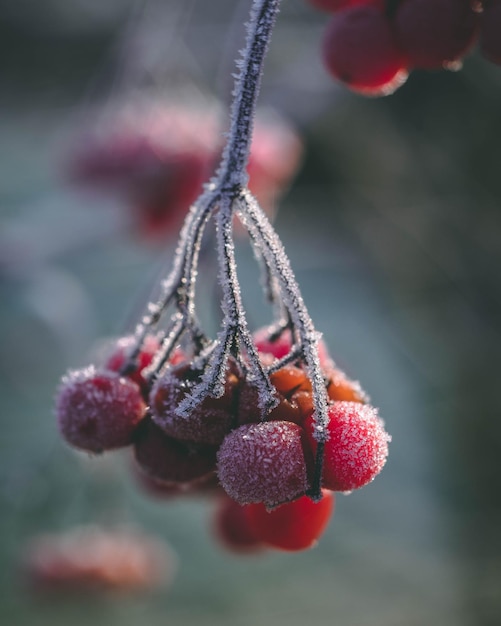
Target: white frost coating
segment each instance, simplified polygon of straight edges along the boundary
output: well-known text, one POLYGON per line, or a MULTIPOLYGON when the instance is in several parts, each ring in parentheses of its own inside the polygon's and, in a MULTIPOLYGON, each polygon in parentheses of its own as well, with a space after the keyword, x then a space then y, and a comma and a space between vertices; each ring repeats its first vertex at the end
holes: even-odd
POLYGON ((218 475, 222 486, 231 497, 241 504, 262 502, 271 507, 293 499, 304 493, 308 487, 306 469, 301 440, 301 428, 292 422, 272 421, 256 424, 245 425, 231 432, 222 443, 218 452, 218 475))

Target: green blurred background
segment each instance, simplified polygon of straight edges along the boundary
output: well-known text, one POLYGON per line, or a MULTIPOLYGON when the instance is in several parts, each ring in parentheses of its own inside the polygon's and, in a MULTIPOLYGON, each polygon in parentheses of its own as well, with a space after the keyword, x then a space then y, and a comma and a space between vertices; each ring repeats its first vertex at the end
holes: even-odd
MULTIPOLYGON (((282 204, 276 221, 312 316, 337 361, 366 387, 393 437, 389 461, 380 478, 359 493, 338 498, 336 514, 319 547, 306 553, 240 557, 225 553, 212 539, 209 501, 154 501, 141 494, 131 478, 126 454, 90 460, 67 449, 59 439, 53 419, 53 394, 63 371, 86 363, 100 338, 120 333, 165 262, 158 258, 172 255, 174 242, 152 248, 125 229, 118 203, 78 193, 62 180, 65 152, 83 117, 147 89, 161 99, 188 85, 227 98, 231 85, 229 77, 249 2, 229 0, 165 0, 156 5, 122 0, 53 0, 40 3, 2 1, 0 10, 0 392, 2 398, 0 452, 0 623, 11 626, 159 624, 219 626, 333 624, 347 626, 493 626, 501 623, 500 397, 501 227, 501 71, 473 52, 460 72, 415 73, 394 96, 376 100, 360 98, 335 85, 322 69, 318 49, 326 19, 299 0, 285 1, 273 42, 261 102, 275 107, 297 125, 306 145, 304 166, 282 204), (23 578, 21 563, 27 541, 40 532, 59 532, 88 522, 133 524, 170 542, 179 559, 179 572, 171 587, 140 596, 44 597, 32 593, 23 578)), ((250 253, 241 251, 240 270, 251 321, 257 325, 267 322, 250 253)))

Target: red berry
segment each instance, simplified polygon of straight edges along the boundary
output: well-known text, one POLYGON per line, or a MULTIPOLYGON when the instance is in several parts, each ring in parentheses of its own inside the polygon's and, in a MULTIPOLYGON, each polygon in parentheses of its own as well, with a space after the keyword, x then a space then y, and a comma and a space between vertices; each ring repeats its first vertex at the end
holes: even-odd
MULTIPOLYGON (((382 469, 385 464, 388 453, 388 444, 391 439, 385 430, 382 421, 373 407, 356 402, 336 402, 329 407, 328 439, 325 445, 324 454, 323 483, 325 488, 337 491, 348 491, 359 488, 371 482, 382 469)), ((315 426, 311 415, 304 424, 314 453, 316 452, 317 443, 313 435, 315 426)))
POLYGON ((386 0, 308 0, 309 4, 318 9, 329 12, 336 12, 345 9, 354 7, 367 5, 374 6, 381 10, 384 10, 386 0))
POLYGON ((172 437, 182 440, 212 445, 216 445, 220 443, 231 429, 235 420, 236 394, 239 381, 232 363, 228 369, 224 395, 219 398, 208 397, 186 417, 181 417, 176 414, 176 409, 180 403, 193 389, 201 381, 202 371, 194 368, 191 363, 183 363, 175 367, 169 368, 162 377, 157 380, 153 387, 150 397, 152 416, 156 424, 172 437))
MULTIPOLYGON (((139 352, 133 369, 124 375, 139 385, 143 392, 147 391, 148 386, 147 383, 142 375, 142 371, 150 365, 154 357, 160 346, 158 339, 153 335, 147 335, 139 352)), ((119 339, 116 343, 114 350, 105 363, 105 368, 118 373, 124 364, 128 351, 135 344, 135 338, 132 336, 126 336, 119 339)))
POLYGON ((289 551, 298 551, 313 547, 322 533, 325 531, 334 508, 334 494, 324 489, 322 493, 322 499, 315 503, 308 496, 303 496, 294 501, 283 504, 269 511, 263 504, 251 504, 244 507, 250 529, 262 542, 274 548, 289 551))
POLYGON ((263 544, 256 536, 250 527, 245 508, 237 503, 227 496, 219 497, 214 518, 214 533, 219 540, 228 550, 238 553, 250 553, 257 552, 263 549, 263 544))
POLYGON ((226 436, 218 452, 218 475, 221 484, 230 497, 240 504, 262 502, 267 506, 275 506, 304 494, 308 487, 307 461, 305 457, 305 447, 303 443, 303 429, 292 422, 280 421, 273 421, 244 425, 234 430, 226 436))
POLYGON ((70 372, 63 378, 56 400, 56 413, 61 434, 71 446, 84 450, 97 453, 110 449, 119 448, 131 444, 137 426, 145 416, 146 407, 137 384, 112 372, 96 370, 93 365, 84 369, 70 372))
POLYGON ((483 56, 497 65, 501 65, 501 0, 491 0, 485 3, 484 10, 480 17, 480 50, 483 56))
POLYGON ((361 6, 341 11, 333 16, 328 24, 323 43, 323 58, 329 72, 351 89, 365 95, 374 96, 388 95, 397 89, 407 79, 406 61, 396 44, 389 19, 378 9, 372 6, 361 6))
POLYGON ((409 66, 418 68, 431 69, 438 69, 458 61, 467 53, 472 46, 477 36, 478 15, 473 10, 469 1, 463 0, 402 0, 394 17, 394 23, 395 33, 399 46, 407 58, 409 66))
MULTIPOLYGON (((272 355, 276 359, 280 359, 289 354, 292 347, 292 336, 291 332, 288 328, 276 337, 272 326, 269 327, 263 327, 257 330, 253 335, 255 345, 259 353, 263 355, 267 354, 272 355)), ((318 344, 318 355, 320 360, 320 364, 324 367, 332 363, 327 347, 324 341, 321 338, 318 344)))
POLYGON ((165 483, 178 485, 208 479, 215 469, 216 465, 216 448, 212 446, 202 446, 179 441, 168 436, 154 423, 148 418, 137 433, 134 448, 135 458, 140 469, 151 479, 165 483))

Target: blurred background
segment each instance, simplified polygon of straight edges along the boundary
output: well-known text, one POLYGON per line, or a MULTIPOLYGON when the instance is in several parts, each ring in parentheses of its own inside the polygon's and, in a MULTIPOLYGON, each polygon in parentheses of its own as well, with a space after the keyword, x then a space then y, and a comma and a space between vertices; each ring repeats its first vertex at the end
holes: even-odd
MULTIPOLYGON (((137 488, 126 453, 91 459, 69 450, 59 439, 53 415, 53 395, 64 370, 88 363, 102 338, 121 334, 134 318, 159 273, 167 269, 175 247, 175 232, 153 241, 137 233, 121 198, 83 190, 68 180, 66 165, 85 130, 132 101, 169 102, 181 93, 186 102, 203 103, 216 96, 226 106, 232 85, 230 78, 249 2, 230 0, 170 0, 143 2, 128 0, 52 0, 41 3, 0 1, 0 396, 2 400, 0 454, 0 622, 11 625, 159 624, 219 626, 333 624, 348 626, 493 626, 501 623, 501 504, 498 469, 501 450, 500 354, 501 268, 501 70, 472 52, 459 72, 414 72, 401 90, 384 99, 364 99, 336 85, 322 67, 318 48, 327 18, 298 0, 285 1, 271 47, 261 100, 294 125, 305 147, 302 168, 281 201, 276 222, 312 316, 337 362, 369 392, 393 437, 388 465, 372 485, 348 497, 338 496, 336 513, 319 547, 305 553, 235 556, 216 544, 211 527, 211 502, 201 499, 152 500, 137 488), (35 593, 22 573, 28 542, 40 533, 58 533, 88 523, 131 525, 168 543, 177 555, 178 569, 174 582, 148 594, 79 596, 35 593)), ((268 322, 251 253, 242 242, 240 272, 251 324, 268 322)), ((207 310, 215 308, 207 289, 207 310)))

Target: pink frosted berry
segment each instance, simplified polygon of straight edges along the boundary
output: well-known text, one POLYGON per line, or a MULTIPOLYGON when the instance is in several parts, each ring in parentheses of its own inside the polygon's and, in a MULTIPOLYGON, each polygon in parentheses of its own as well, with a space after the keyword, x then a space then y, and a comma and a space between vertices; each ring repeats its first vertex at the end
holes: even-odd
MULTIPOLYGON (((383 422, 378 416, 376 409, 369 405, 365 405, 358 402, 339 401, 331 405, 328 412, 329 418, 328 432, 329 438, 325 445, 325 450, 323 474, 323 488, 338 491, 348 491, 359 488, 371 482, 384 466, 388 455, 388 444, 391 438, 385 430, 383 422)), ((313 451, 316 452, 317 443, 313 436, 313 420, 311 416, 305 421, 305 426, 313 451)))
POLYGON ((56 400, 56 413, 59 426, 62 435, 70 445, 83 450, 96 453, 129 445, 132 441, 135 430, 145 415, 146 407, 137 384, 130 380, 112 372, 97 370, 93 365, 81 370, 71 371, 63 377, 56 400))
POLYGON ((134 445, 134 452, 136 461, 140 469, 149 479, 170 485, 187 485, 210 478, 216 467, 216 448, 212 446, 202 446, 179 441, 168 436, 150 419, 146 419, 139 430, 134 445))
POLYGON ((224 395, 219 398, 208 397, 186 417, 177 416, 176 409, 180 403, 194 388, 201 381, 202 371, 195 368, 189 363, 183 363, 175 367, 170 368, 155 384, 150 395, 151 410, 154 422, 171 437, 181 440, 211 445, 218 445, 230 430, 235 419, 235 408, 236 392, 239 380, 231 365, 228 369, 224 395))
POLYGON ((305 493, 308 487, 307 459, 305 459, 305 447, 303 443, 303 429, 295 423, 284 421, 271 421, 243 425, 226 436, 218 452, 218 475, 221 484, 230 497, 240 504, 261 502, 270 507, 289 501, 305 493))

